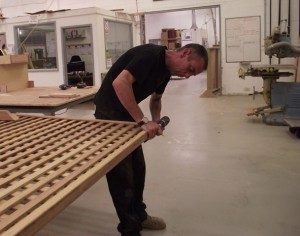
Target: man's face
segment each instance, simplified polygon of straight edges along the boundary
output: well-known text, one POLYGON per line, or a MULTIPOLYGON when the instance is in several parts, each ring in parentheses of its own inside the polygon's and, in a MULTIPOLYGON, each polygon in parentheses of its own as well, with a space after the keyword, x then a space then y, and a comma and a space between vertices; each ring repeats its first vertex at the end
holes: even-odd
POLYGON ((171 73, 173 75, 181 77, 189 78, 190 76, 199 74, 204 71, 204 59, 200 57, 193 57, 189 58, 190 50, 188 49, 184 49, 181 53, 179 57, 177 59, 172 68, 171 73))

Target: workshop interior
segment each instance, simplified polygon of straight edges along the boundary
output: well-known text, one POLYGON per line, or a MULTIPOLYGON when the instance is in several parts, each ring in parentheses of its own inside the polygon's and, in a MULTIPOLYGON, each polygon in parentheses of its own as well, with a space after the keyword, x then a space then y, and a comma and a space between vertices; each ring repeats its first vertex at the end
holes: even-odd
MULTIPOLYGON (((145 188, 152 210, 163 216, 167 222, 167 228, 161 232, 141 231, 144 236, 204 235, 220 236, 262 235, 267 236, 300 235, 299 187, 300 175, 299 143, 300 135, 300 6, 299 0, 221 0, 217 1, 193 0, 79 1, 61 0, 0 1, 0 213, 0 235, 35 235, 39 236, 54 235, 106 235, 119 236, 115 226, 118 222, 105 181, 105 175, 139 145, 143 144, 147 165, 148 184, 145 188), (189 79, 172 76, 163 97, 161 122, 164 126, 164 135, 148 141, 144 132, 131 122, 96 120, 93 99, 113 64, 129 49, 142 44, 152 44, 165 46, 166 50, 176 50, 190 43, 202 44, 208 52, 209 63, 206 71, 189 79)), ((146 112, 149 108, 147 101, 138 105, 146 112)))

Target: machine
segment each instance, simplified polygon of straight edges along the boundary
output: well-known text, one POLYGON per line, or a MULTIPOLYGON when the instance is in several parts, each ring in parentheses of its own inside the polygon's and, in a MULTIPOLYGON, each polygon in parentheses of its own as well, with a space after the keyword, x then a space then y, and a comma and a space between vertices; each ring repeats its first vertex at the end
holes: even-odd
POLYGON ((273 66, 253 67, 251 66, 245 71, 242 69, 239 70, 239 77, 244 78, 245 76, 260 77, 263 79, 263 91, 261 92, 253 91, 253 97, 257 94, 262 94, 267 105, 267 106, 256 108, 250 113, 247 115, 254 115, 258 116, 261 115, 265 123, 273 125, 286 125, 285 119, 300 119, 300 83, 292 82, 278 82, 277 80, 281 77, 293 76, 293 73, 286 71, 279 71, 285 66, 278 66, 279 68, 273 66))
MULTIPOLYGON (((290 82, 278 82, 277 80, 281 77, 293 76, 293 73, 285 71, 280 71, 280 69, 273 66, 265 66, 263 67, 255 67, 257 68, 249 67, 246 72, 242 69, 239 70, 239 77, 243 78, 246 76, 258 77, 262 77, 263 81, 263 91, 261 92, 253 91, 253 96, 258 94, 262 94, 267 105, 262 107, 254 108, 252 112, 248 113, 249 116, 254 115, 258 116, 261 115, 265 123, 273 125, 286 125, 285 119, 300 119, 300 83, 290 82)), ((284 66, 278 66, 282 68, 284 66)))
MULTIPOLYGON (((300 83, 292 82, 278 82, 277 80, 281 77, 293 76, 293 73, 284 70, 290 70, 291 66, 279 64, 281 58, 293 57, 295 58, 300 56, 300 46, 292 44, 290 38, 290 28, 289 26, 281 32, 281 22, 288 21, 279 19, 278 26, 274 28, 272 35, 265 39, 265 54, 269 56, 270 60, 270 65, 265 65, 251 66, 246 70, 239 68, 239 78, 245 78, 245 76, 260 77, 263 79, 263 91, 261 92, 253 91, 253 97, 257 94, 262 94, 267 105, 259 108, 254 108, 252 112, 248 113, 249 117, 251 115, 262 116, 264 122, 273 125, 287 125, 287 119, 300 120, 300 83), (277 65, 271 65, 271 59, 273 56, 277 57, 279 62, 277 65)), ((292 69, 296 69, 296 67, 292 68, 292 69)))

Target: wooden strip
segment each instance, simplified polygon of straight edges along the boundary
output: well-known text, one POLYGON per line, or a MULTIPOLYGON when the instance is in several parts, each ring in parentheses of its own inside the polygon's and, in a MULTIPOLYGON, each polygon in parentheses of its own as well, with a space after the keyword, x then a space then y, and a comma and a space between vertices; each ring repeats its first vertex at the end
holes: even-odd
MULTIPOLYGON (((64 186, 70 181, 71 181, 76 178, 77 179, 81 177, 74 177, 81 173, 85 173, 88 169, 98 163, 99 159, 103 159, 102 155, 100 155, 96 158, 94 158, 90 160, 88 165, 84 165, 83 167, 78 169, 77 171, 72 173, 56 185, 51 188, 52 192, 52 194, 65 187, 64 186)), ((36 199, 40 202, 45 201, 48 196, 43 196, 48 194, 50 193, 43 192, 38 198, 40 198, 41 199, 36 199)), ((80 195, 85 190, 73 187, 72 190, 77 189, 77 191, 76 196, 80 195)), ((106 151, 105 149, 105 154, 107 155, 113 151, 114 147, 110 146, 106 151)), ((57 206, 57 202, 55 199, 57 198, 57 194, 56 194, 54 199, 55 203, 53 204, 52 202, 52 206, 51 208, 52 210, 54 206, 57 206)), ((121 140, 121 141, 116 142, 117 146, 121 146, 123 145, 121 144, 125 142, 121 140)), ((74 193, 67 193, 69 197, 75 198, 73 194, 74 193)), ((37 206, 37 204, 31 202, 28 204, 32 205, 31 207, 37 206)), ((144 138, 142 139, 144 140, 146 136, 144 132, 140 138, 144 138)), ((4 221, 4 225, 8 225, 6 222, 6 218, 4 221)), ((106 169, 104 172, 106 174, 109 169, 106 169)), ((27 218, 27 220, 31 220, 29 219, 33 217, 32 216, 27 218)), ((90 187, 92 183, 88 184, 87 186, 90 187)), ((56 216, 57 212, 56 214, 57 209, 54 210, 56 210, 54 213, 56 216)), ((5 233, 13 233, 9 231, 5 233)), ((128 146, 124 145, 126 149, 128 146)), ((2 231, 1 227, 0 229, 0 233, 2 231)), ((43 214, 45 214, 45 211, 43 211, 43 214)), ((95 152, 97 150, 97 146, 96 148, 95 152)), ((29 224, 27 222, 25 225, 29 224)), ((103 173, 101 173, 102 177, 103 173)), ((14 215, 15 213, 11 214, 14 215)), ((112 168, 111 165, 110 168, 112 168)), ((70 202, 67 203, 70 204, 70 202)), ((119 152, 121 151, 120 149, 119 152)), ((49 210, 48 208, 47 211, 49 210)), ((22 231, 24 230, 23 228, 22 231)))
MULTIPOLYGON (((84 124, 81 126, 77 126, 79 125, 75 123, 75 124, 65 127, 65 129, 61 130, 58 131, 49 136, 46 137, 48 138, 55 137, 58 133, 63 132, 64 134, 60 136, 60 139, 65 139, 60 142, 57 142, 57 140, 50 142, 48 142, 48 145, 43 151, 38 151, 42 148, 40 146, 36 146, 21 153, 19 153, 15 156, 13 158, 7 158, 4 162, 0 163, 0 168, 2 169, 1 174, 1 176, 3 176, 10 172, 11 170, 20 168, 22 165, 26 165, 28 169, 28 163, 34 160, 42 155, 45 155, 51 151, 67 143, 72 139, 70 138, 66 138, 67 137, 73 133, 74 132, 73 128, 78 127, 82 129, 88 126, 90 126, 90 124, 84 124), (16 162, 17 160, 22 160, 9 167, 5 168, 8 164, 16 162), (24 159, 23 160, 24 157, 29 157, 24 159)), ((82 135, 82 134, 86 131, 80 131, 77 136, 77 137, 82 135)), ((96 124, 89 129, 87 131, 93 130, 96 126, 96 124)), ((7 156, 8 157, 9 157, 9 152, 7 156)))
MULTIPOLYGON (((50 182, 58 176, 59 176, 67 169, 79 163, 82 159, 86 158, 86 156, 90 155, 90 153, 86 153, 81 156, 81 157, 66 165, 64 169, 60 169, 56 171, 54 175, 51 175, 45 178, 41 181, 37 183, 32 187, 29 189, 27 189, 17 196, 17 199, 12 199, 8 200, 5 204, 5 206, 0 206, 0 211, 2 214, 4 210, 12 208, 14 203, 18 203, 19 202, 31 193, 34 192, 42 186, 43 186, 47 183, 50 182)), ((30 207, 37 205, 36 201, 41 202, 47 200, 42 197, 39 196, 45 195, 47 195, 43 197, 48 197, 53 194, 54 194, 55 186, 52 186, 48 195, 46 193, 42 193, 36 198, 35 198, 33 202, 30 202, 24 206, 23 210, 27 208, 27 210, 21 213, 21 211, 16 211, 10 215, 9 219, 7 219, 7 221, 11 221, 12 224, 14 220, 14 216, 16 215, 20 217, 20 213, 22 216, 32 209, 27 206, 28 205, 33 205, 30 207)), ((66 179, 72 180, 74 177, 74 173, 84 173, 84 169, 80 168, 76 171, 71 173, 65 178, 60 181, 58 185, 59 185, 63 186, 66 179), (70 178, 70 176, 73 176, 73 177, 70 178)), ((106 141, 104 145, 108 145, 111 141, 112 140, 118 136, 118 134, 114 134, 110 139, 106 141)), ((96 146, 90 151, 88 152, 94 152, 98 151, 98 147, 96 146)), ((108 149, 112 149, 115 147, 111 146, 106 150, 107 153, 111 152, 112 151, 108 149)), ((94 159, 88 161, 93 163, 98 160, 97 158, 97 160, 93 158, 94 159)), ((88 165, 84 165, 84 168, 88 168, 90 167, 88 165)), ((124 128, 124 132, 128 131, 128 128, 124 128)), ((7 223, 3 222, 5 226, 11 223, 7 223)), ((98 157, 102 159, 102 154, 98 157)), ((0 224, 0 233, 2 228, 0 224)))
MULTIPOLYGON (((51 219, 73 202, 74 200, 88 189, 94 184, 103 176, 107 173, 115 166, 121 161, 131 152, 147 139, 146 133, 144 132, 139 134, 131 141, 130 145, 124 145, 124 147, 129 149, 120 149, 112 155, 109 156, 99 163, 96 163, 94 167, 86 172, 86 173, 80 176, 73 182, 56 194, 55 198, 49 199, 48 204, 51 205, 51 211, 42 205, 34 211, 32 213, 30 218, 24 219, 26 227, 22 229, 22 234, 25 233, 24 236, 25 236, 27 232, 30 234, 34 234, 51 219), (30 228, 27 226, 30 225, 30 228)), ((19 222, 22 223, 16 226, 21 228, 21 225, 24 222, 19 222)))
MULTIPOLYGON (((76 136, 72 136, 60 142, 55 145, 51 145, 50 148, 44 149, 44 151, 40 152, 32 156, 27 160, 26 158, 24 161, 14 165, 9 168, 3 170, 3 176, 8 173, 13 171, 15 169, 19 169, 22 164, 26 164, 26 169, 21 171, 18 171, 17 174, 11 175, 7 177, 4 179, 0 180, 0 186, 2 186, 8 182, 13 180, 21 175, 25 174, 28 171, 32 171, 32 169, 36 168, 41 165, 47 162, 48 162, 48 160, 53 158, 72 148, 78 144, 74 143, 71 143, 72 138, 82 137, 78 139, 79 143, 83 142, 86 138, 92 137, 94 134, 107 128, 112 125, 110 124, 106 124, 99 129, 95 131, 96 125, 91 127, 76 134, 76 136), (54 152, 46 158, 39 161, 37 161, 32 164, 28 165, 29 162, 36 159, 39 156, 45 156, 51 151, 63 146, 65 147, 64 148, 60 148, 58 151, 54 152), (89 136, 82 136, 85 132, 89 132, 89 136), (64 146, 67 142, 68 143, 69 143, 68 145, 64 146)), ((7 162, 15 161, 15 160, 20 158, 21 157, 17 156, 11 160, 9 158, 5 164, 7 165, 7 162)), ((64 135, 63 137, 66 137, 70 135, 72 131, 64 135)), ((35 149, 28 151, 28 152, 32 153, 36 152, 36 149, 35 149)), ((31 154, 27 153, 27 156, 31 154)))
MULTIPOLYGON (((30 175, 27 177, 19 181, 15 184, 10 186, 4 190, 0 193, 0 200, 1 200, 6 197, 17 189, 18 189, 25 186, 30 182, 34 181, 36 179, 46 173, 52 169, 56 168, 60 163, 63 163, 68 159, 86 148, 92 144, 92 142, 88 143, 85 143, 71 151, 65 155, 60 159, 58 159, 40 169, 40 171, 30 175)), ((26 190, 21 193, 23 194, 18 195, 18 200, 17 200, 13 198, 8 201, 4 204, 0 206, 0 214, 2 214, 7 208, 11 207, 11 204, 17 202, 21 201, 21 200, 29 195, 31 191, 36 191, 36 187, 35 189, 31 188, 30 190, 26 190)), ((70 164, 66 165, 65 169, 66 168, 69 168, 74 165, 78 163, 78 161, 85 157, 85 155, 83 155, 75 161, 70 164)), ((64 169, 60 169, 54 172, 56 174, 50 177, 53 178, 61 174, 61 172, 65 170, 64 169)), ((115 127, 114 126, 112 130, 116 130, 123 125, 120 124, 115 127)), ((41 184, 45 184, 43 180, 42 182, 38 183, 37 186, 40 186, 41 184)), ((96 136, 95 141, 99 139, 96 136)))
POLYGON ((300 119, 285 119, 286 122, 290 127, 295 128, 299 128, 300 126, 300 119))
POLYGON ((35 115, 29 114, 22 114, 22 117, 27 117, 40 118, 53 120, 58 119, 69 120, 82 121, 98 123, 108 123, 115 124, 132 125, 136 125, 136 123, 135 122, 125 121, 106 120, 101 120, 97 119, 93 120, 86 118, 77 118, 63 117, 49 116, 39 115, 33 114, 35 115))
POLYGON ((60 94, 59 93, 55 94, 41 95, 40 94, 39 98, 73 98, 81 96, 78 94, 60 94))
POLYGON ((32 117, 27 117, 19 116, 19 120, 16 122, 11 122, 5 121, 1 122, 0 120, 0 134, 3 135, 4 135, 4 132, 7 132, 15 127, 21 126, 22 123, 28 122, 28 120, 32 120, 30 121, 34 122, 37 120, 32 117))
MULTIPOLYGON (((37 127, 44 126, 41 124, 45 124, 45 119, 43 122, 42 118, 40 121, 33 121, 35 120, 24 122, 20 122, 16 121, 14 126, 11 127, 5 130, 2 130, 1 141, 2 142, 4 142, 10 140, 10 138, 17 136, 24 133, 27 130, 33 130, 37 127)), ((3 143, 0 143, 1 146, 3 146, 3 143)))
POLYGON ((36 144, 36 143, 41 141, 37 138, 42 137, 45 135, 41 132, 47 132, 47 133, 57 129, 58 128, 63 127, 68 124, 65 124, 63 120, 59 122, 54 124, 53 123, 47 126, 45 126, 46 124, 43 125, 41 129, 41 126, 34 130, 26 132, 24 135, 19 135, 19 136, 4 143, 3 146, 5 145, 5 147, 1 149, 0 154, 6 152, 10 150, 14 150, 11 154, 19 152, 31 146, 36 144), (35 140, 34 142, 30 143, 31 140, 35 140), (9 145, 7 145, 11 143, 13 144, 9 145))
MULTIPOLYGON (((27 146, 22 152, 16 153, 7 156, 7 160, 17 157, 24 156, 5 166, 5 170, 10 169, 6 174, 6 180, 11 179, 4 184, 6 188, 1 190, 0 194, 10 188, 13 190, 0 201, 0 208, 5 204, 7 211, 3 210, 4 214, 0 215, 0 234, 12 236, 17 234, 22 235, 31 235, 39 229, 74 200, 94 182, 106 173, 111 168, 118 163, 113 160, 119 160, 118 153, 120 150, 120 158, 125 158, 126 151, 131 152, 136 145, 140 145, 141 139, 135 145, 133 141, 138 136, 142 139, 146 139, 145 132, 140 129, 134 122, 120 122, 82 119, 43 117, 41 118, 54 122, 58 120, 75 120, 89 125, 83 130, 82 137, 76 137, 80 131, 76 130, 73 134, 69 129, 69 135, 63 138, 65 127, 59 129, 50 134, 49 129, 42 132, 43 137, 37 133, 33 135, 36 138, 45 140, 45 142, 36 142, 32 135, 22 137, 29 137, 31 145, 27 146), (57 135, 57 139, 61 139, 65 141, 70 138, 71 147, 67 142, 61 147, 51 138, 56 131, 61 131, 61 135, 57 135), (102 132, 97 128, 86 134, 83 132, 90 128, 90 125, 96 125, 102 128, 102 132), (112 159, 105 166, 101 164, 111 157, 112 159), (107 126, 109 123, 110 129, 103 129, 103 125, 107 126), (97 167, 101 168, 93 173, 93 170, 97 167), (44 138, 48 136, 48 141, 44 138), (56 145, 56 149, 51 148, 56 145), (64 197, 57 199, 58 196, 64 197), (119 128, 116 124, 120 124, 119 128), (29 154, 28 157, 24 153, 29 154)), ((24 127, 24 133, 31 132, 28 128, 24 127)), ((22 119, 32 117, 20 115, 22 119)), ((16 141, 25 145, 21 140, 16 141)), ((18 139, 17 135, 11 139, 18 139)), ((11 150, 3 154, 13 152, 11 150)), ((36 115, 33 119, 38 119, 36 115)), ((12 124, 8 122, 7 125, 12 124)))
MULTIPOLYGON (((37 148, 38 149, 42 148, 40 147, 30 150, 26 153, 27 152, 23 153, 31 157, 27 159, 26 164, 26 169, 30 171, 30 166, 27 166, 29 162, 34 160, 38 157, 44 156, 51 152, 53 153, 47 157, 49 158, 46 159, 50 159, 61 154, 69 149, 71 149, 77 145, 76 143, 72 143, 72 139, 78 139, 79 144, 80 143, 84 142, 85 139, 91 137, 97 133, 111 126, 112 126, 112 124, 108 124, 104 125, 98 129, 95 128, 100 124, 96 124, 92 126, 91 125, 88 129, 84 129, 81 131, 72 136, 72 133, 74 133, 74 130, 68 133, 67 132, 64 136, 60 137, 65 139, 58 142, 57 141, 57 140, 49 143, 45 146, 48 146, 49 144, 49 148, 45 148, 42 152, 37 152, 37 148), (31 151, 37 154, 31 155, 30 155, 31 151), (63 147, 56 151, 55 150, 59 147, 63 147), (57 144, 53 145, 55 141, 57 144)), ((18 156, 13 157, 15 158, 10 158, 6 160, 3 164, 3 165, 7 165, 10 163, 18 161, 20 157, 18 156)), ((6 181, 2 180, 0 182, 0 186, 2 186, 6 181)), ((17 165, 15 165, 15 169, 16 168, 20 167, 17 165)), ((0 167, 2 167, 0 163, 0 167)), ((5 173, 5 171, 2 172, 5 173)), ((10 178, 12 178, 11 175, 10 178)))
MULTIPOLYGON (((46 119, 40 119, 39 121, 31 122, 26 123, 25 126, 16 127, 9 132, 8 130, 7 132, 7 136, 10 135, 10 138, 14 138, 14 136, 19 136, 19 134, 26 135, 26 133, 29 137, 32 134, 34 134, 38 132, 35 130, 43 131, 41 130, 45 130, 45 127, 48 126, 52 127, 56 125, 54 124, 67 124, 66 121, 61 120, 55 121, 50 120, 46 119), (30 134, 28 134, 28 132, 33 132, 30 134), (17 133, 17 135, 14 134, 17 133)), ((76 123, 75 121, 71 122, 70 120, 70 123, 76 123)))
POLYGON ((47 125, 47 123, 52 124, 53 122, 44 119, 41 119, 37 120, 32 120, 31 122, 23 123, 18 125, 18 122, 15 123, 15 126, 11 127, 11 129, 10 130, 6 129, 2 136, 4 138, 0 139, 2 141, 13 138, 13 137, 18 136, 21 132, 21 134, 26 132, 26 130, 34 130, 40 128, 38 127, 43 127, 47 125), (5 137, 4 135, 5 133, 5 137))
POLYGON ((60 121, 53 122, 49 120, 46 120, 39 122, 28 125, 22 129, 21 128, 15 131, 13 134, 11 133, 7 136, 9 140, 5 141, 2 145, 7 145, 11 143, 16 143, 17 141, 19 145, 19 141, 22 140, 22 142, 25 138, 27 142, 34 139, 39 135, 40 137, 42 132, 45 132, 59 129, 59 128, 74 122, 68 121, 70 122, 66 122, 62 120, 60 121))

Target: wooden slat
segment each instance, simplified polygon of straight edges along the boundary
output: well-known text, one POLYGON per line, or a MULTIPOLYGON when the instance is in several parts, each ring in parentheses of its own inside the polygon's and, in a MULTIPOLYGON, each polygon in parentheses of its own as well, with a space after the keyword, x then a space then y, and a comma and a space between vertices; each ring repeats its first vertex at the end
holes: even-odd
POLYGON ((3 141, 0 147, 2 146, 0 153, 4 153, 5 151, 10 149, 14 149, 19 146, 20 147, 21 145, 23 149, 27 149, 22 145, 30 143, 32 140, 36 140, 39 136, 40 137, 44 135, 43 131, 47 131, 47 133, 54 131, 62 127, 65 127, 66 125, 70 125, 71 122, 68 123, 64 122, 59 122, 53 123, 49 121, 48 122, 44 122, 36 125, 37 126, 25 128, 24 127, 22 131, 19 130, 15 133, 7 136, 7 140, 3 141), (9 146, 8 147, 9 144, 13 144, 9 146))
MULTIPOLYGON (((90 142, 81 145, 77 148, 64 155, 63 158, 58 159, 54 161, 50 164, 46 165, 37 172, 28 176, 28 177, 24 178, 17 183, 13 185, 12 185, 5 190, 0 193, 0 200, 5 197, 17 188, 21 188, 25 186, 28 183, 35 180, 38 177, 46 173, 52 169, 56 168, 59 164, 64 162, 77 153, 78 153, 86 148, 90 145, 92 144, 91 139, 90 142)), ((67 166, 69 169, 71 165, 75 165, 82 160, 86 156, 82 155, 80 156, 82 157, 75 159, 77 160, 73 162, 72 161, 70 166, 67 166)), ((46 158, 49 160, 54 158, 55 156, 61 154, 59 153, 54 153, 57 155, 52 155, 46 158)), ((55 172, 56 175, 58 175, 62 172, 64 172, 64 169, 61 169, 55 172)), ((4 205, 0 206, 0 215, 2 212, 2 210, 7 206, 4 205)), ((23 195, 25 196, 19 196, 19 200, 20 200, 26 196, 24 192, 23 195)), ((99 140, 99 139, 94 138, 96 139, 92 141, 95 142, 99 140)), ((118 130, 116 129, 122 126, 120 124, 119 127, 113 129, 116 130, 118 130)), ((32 188, 28 191, 30 192, 33 190, 32 188)), ((16 200, 11 201, 16 203, 16 200)), ((15 180, 15 178, 17 177, 13 176, 15 180)), ((39 184, 43 184, 43 181, 42 183, 39 184)), ((96 132, 98 131, 93 131, 96 132)), ((104 136, 103 134, 102 137, 104 136)))
MULTIPOLYGON (((2 177, 8 173, 13 171, 14 169, 19 168, 22 166, 26 165, 26 170, 21 171, 17 171, 19 175, 23 174, 23 172, 32 170, 32 168, 34 168, 47 162, 47 159, 41 159, 38 161, 32 162, 41 156, 42 155, 46 155, 51 151, 53 151, 59 147, 65 145, 65 144, 70 142, 72 138, 81 136, 85 133, 83 132, 88 132, 92 131, 95 127, 96 126, 91 126, 89 129, 81 131, 75 136, 67 137, 69 136, 75 131, 73 130, 64 133, 60 135, 61 138, 65 138, 65 140, 60 142, 48 142, 48 146, 45 149, 38 153, 36 153, 40 148, 40 146, 36 146, 33 148, 22 153, 18 154, 12 158, 8 158, 5 162, 0 163, 0 168, 10 163, 15 162, 20 159, 20 161, 9 167, 6 167, 1 173, 1 177, 2 177), (27 156, 31 156, 29 158, 23 159, 21 159, 27 156)), ((9 181, 14 178, 16 178, 16 175, 12 176, 11 174, 9 177, 5 178, 5 180, 0 180, 0 186, 5 185, 5 181, 9 181)), ((56 152, 52 153, 52 157, 59 154, 67 149, 66 145, 64 148, 60 148, 58 153, 56 152)), ((84 126, 78 126, 80 129, 84 128, 84 126)), ((78 141, 82 141, 86 138, 84 137, 78 141)), ((53 136, 57 135, 57 133, 54 133, 53 136)), ((72 144, 71 147, 75 146, 75 144, 72 144)), ((73 128, 73 126, 71 126, 67 128, 73 128)), ((108 126, 108 125, 104 127, 104 128, 108 126)))
MULTIPOLYGON (((20 120, 19 118, 18 122, 1 121, 0 122, 0 131, 4 131, 3 130, 7 131, 12 130, 15 126, 17 129, 18 125, 19 127, 22 126, 22 122, 27 122, 28 120, 32 120, 34 122, 38 121, 31 117, 20 117, 20 120)), ((5 134, 1 132, 1 135, 3 135, 5 134)))
POLYGON ((0 120, 18 120, 18 116, 14 114, 9 112, 10 111, 4 110, 0 110, 0 120))
POLYGON ((1 140, 6 143, 1 148, 0 177, 0 235, 32 235, 79 196, 100 178, 110 170, 146 139, 146 134, 132 122, 106 121, 100 120, 78 119, 25 115, 20 115, 20 119, 13 124, 9 122, 0 122, 0 128, 5 133, 1 140), (16 133, 12 132, 14 124, 17 129, 16 133), (3 139, 9 133, 8 140, 3 139))

